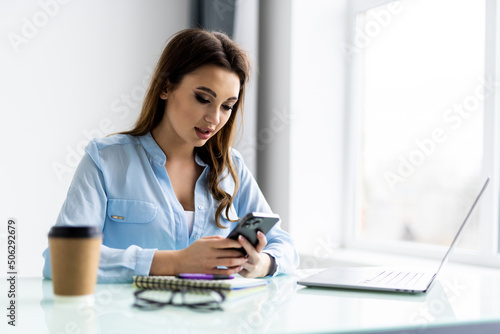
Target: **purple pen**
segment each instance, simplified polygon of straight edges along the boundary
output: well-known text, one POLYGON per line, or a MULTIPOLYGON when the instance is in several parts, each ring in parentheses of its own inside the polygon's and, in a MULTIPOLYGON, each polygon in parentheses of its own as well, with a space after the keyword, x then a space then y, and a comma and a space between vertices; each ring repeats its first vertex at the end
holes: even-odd
POLYGON ((211 280, 228 279, 233 279, 234 277, 235 276, 228 275, 224 275, 216 274, 212 275, 212 274, 192 273, 181 273, 175 276, 178 278, 185 279, 211 280))

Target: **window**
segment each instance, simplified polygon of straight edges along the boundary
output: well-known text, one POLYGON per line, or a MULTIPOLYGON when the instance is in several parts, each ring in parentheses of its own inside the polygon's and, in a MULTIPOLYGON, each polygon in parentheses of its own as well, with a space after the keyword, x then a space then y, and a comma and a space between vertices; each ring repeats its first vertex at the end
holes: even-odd
MULTIPOLYGON (((349 185, 353 199, 350 220, 353 224, 346 236, 348 244, 366 247, 388 247, 395 250, 407 248, 430 250, 448 246, 481 187, 486 175, 497 177, 498 164, 491 157, 496 155, 494 108, 496 64, 494 58, 497 28, 493 14, 488 21, 486 6, 495 13, 499 10, 497 1, 460 0, 378 1, 355 1, 352 10, 352 32, 350 43, 342 47, 351 64, 350 146, 355 149, 349 160, 349 169, 354 171, 349 185)), ((459 244, 463 253, 490 258, 498 252, 498 219, 492 220, 496 215, 495 194, 487 199, 483 198, 459 244)), ((488 192, 498 191, 494 185, 488 192)))

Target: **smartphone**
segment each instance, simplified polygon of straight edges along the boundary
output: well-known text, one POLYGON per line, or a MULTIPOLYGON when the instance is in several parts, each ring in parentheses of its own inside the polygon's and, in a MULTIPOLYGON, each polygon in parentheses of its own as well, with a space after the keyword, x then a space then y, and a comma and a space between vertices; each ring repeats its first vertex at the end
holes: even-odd
MULTIPOLYGON (((260 231, 265 234, 277 223, 280 219, 279 215, 275 214, 262 213, 256 212, 252 212, 243 217, 236 227, 233 229, 227 237, 234 240, 237 240, 238 236, 242 235, 255 247, 258 242, 257 236, 257 232, 260 231)), ((239 250, 246 255, 246 251, 242 248, 238 249, 239 250)))

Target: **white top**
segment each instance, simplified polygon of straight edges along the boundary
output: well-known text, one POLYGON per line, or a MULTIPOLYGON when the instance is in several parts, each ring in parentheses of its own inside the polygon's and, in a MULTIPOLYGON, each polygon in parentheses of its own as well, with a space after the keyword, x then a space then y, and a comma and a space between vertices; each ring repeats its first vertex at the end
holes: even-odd
POLYGON ((190 236, 191 234, 193 229, 194 221, 194 216, 195 212, 193 211, 184 211, 186 218, 186 220, 188 224, 188 230, 190 236))

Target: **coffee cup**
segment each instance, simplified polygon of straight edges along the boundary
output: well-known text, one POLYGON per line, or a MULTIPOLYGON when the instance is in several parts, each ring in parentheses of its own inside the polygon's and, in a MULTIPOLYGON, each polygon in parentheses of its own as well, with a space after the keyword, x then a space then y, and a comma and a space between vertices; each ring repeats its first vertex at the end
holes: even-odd
POLYGON ((97 280, 97 272, 99 263, 100 251, 100 246, 102 242, 102 232, 100 228, 92 226, 54 226, 50 229, 49 236, 49 241, 51 264, 53 287, 55 296, 87 296, 93 294, 97 280))

